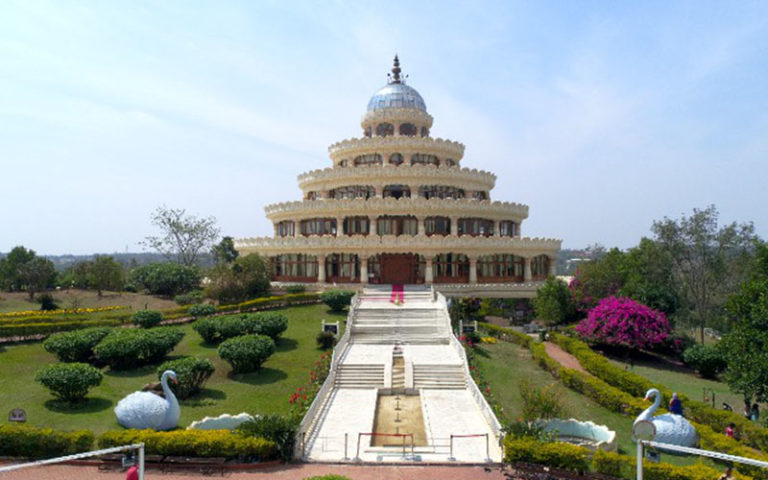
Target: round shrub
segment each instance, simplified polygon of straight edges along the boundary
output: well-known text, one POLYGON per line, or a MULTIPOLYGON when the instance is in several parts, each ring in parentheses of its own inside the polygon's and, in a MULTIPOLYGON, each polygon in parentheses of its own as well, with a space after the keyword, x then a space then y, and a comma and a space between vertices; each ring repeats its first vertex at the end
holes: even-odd
POLYGON ((328 290, 330 291, 323 292, 320 299, 334 312, 340 312, 350 305, 351 300, 354 295, 354 291, 340 290, 328 290))
POLYGON ((649 349, 661 344, 665 341, 670 333, 670 326, 664 313, 653 309, 631 299, 627 298, 608 297, 603 299, 593 308, 589 312, 588 317, 580 322, 575 328, 576 332, 583 338, 594 343, 622 346, 634 349, 649 349))
POLYGON ((287 317, 281 314, 272 312, 263 312, 255 315, 255 317, 259 324, 260 328, 260 333, 269 337, 276 341, 287 328, 288 326, 288 322, 287 317))
POLYGON ((159 324, 163 319, 163 315, 161 312, 152 310, 141 310, 134 314, 132 318, 133 323, 143 328, 151 328, 159 324))
POLYGON ((167 370, 171 370, 176 372, 178 384, 171 384, 172 389, 178 398, 185 399, 201 391, 206 382, 214 372, 215 368, 211 360, 192 357, 185 357, 178 359, 172 360, 165 362, 158 367, 157 372, 158 380, 161 377, 163 372, 167 370))
POLYGON ((178 295, 174 297, 174 301, 178 304, 182 306, 201 303, 204 299, 204 295, 203 291, 199 290, 195 290, 188 293, 178 295))
POLYGON ((703 378, 715 379, 719 373, 725 370, 726 366, 726 361, 720 349, 714 346, 698 344, 685 350, 683 354, 683 359, 684 363, 692 368, 700 374, 703 378))
POLYGON ((294 440, 298 426, 296 422, 290 418, 274 414, 266 414, 257 417, 253 420, 241 424, 237 429, 237 433, 249 437, 264 438, 275 443, 279 457, 286 462, 291 460, 293 455, 294 440))
POLYGON ((59 363, 46 366, 38 372, 35 379, 44 386, 50 390, 53 395, 63 400, 70 402, 77 402, 83 400, 87 394, 90 388, 97 386, 102 382, 102 375, 101 371, 90 365, 83 363, 59 363))
POLYGON ((332 332, 320 331, 316 337, 316 341, 319 347, 326 350, 334 346, 336 342, 336 337, 332 332))
POLYGON ((187 310, 188 314, 196 318, 208 316, 215 314, 217 310, 215 306, 210 304, 202 304, 198 304, 190 305, 187 310))
POLYGON ((151 330, 139 329, 115 329, 101 341, 94 349, 95 357, 115 370, 125 370, 148 364, 159 362, 162 358, 174 349, 184 336, 184 332, 174 327, 159 327, 151 330))
POLYGON ((41 311, 47 311, 56 310, 60 307, 56 303, 54 297, 49 293, 44 293, 37 298, 41 306, 41 311))
POLYGON ((227 339, 243 335, 261 333, 261 325, 259 318, 256 314, 235 314, 224 316, 205 318, 196 321, 193 325, 193 329, 203 338, 205 342, 211 344, 220 342, 227 339))
POLYGON ((264 361, 270 357, 275 351, 275 343, 270 337, 257 334, 236 337, 226 340, 219 346, 218 351, 219 356, 230 364, 234 373, 243 373, 255 371, 259 369, 264 361))
POLYGON ((111 329, 106 327, 96 327, 68 332, 64 332, 52 334, 42 343, 45 350, 57 356, 60 361, 67 362, 88 362, 93 356, 93 349, 100 341, 110 333, 111 329))

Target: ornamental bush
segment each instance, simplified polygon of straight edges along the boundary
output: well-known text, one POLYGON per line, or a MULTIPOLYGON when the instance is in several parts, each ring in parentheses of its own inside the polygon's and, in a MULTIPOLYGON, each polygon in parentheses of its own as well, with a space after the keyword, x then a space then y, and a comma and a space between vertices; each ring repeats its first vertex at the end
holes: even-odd
POLYGON ((263 335, 253 334, 236 337, 225 341, 219 346, 218 351, 219 356, 230 364, 234 373, 244 373, 256 371, 260 368, 263 362, 275 352, 275 343, 270 337, 263 335))
POLYGON ((187 266, 172 262, 152 263, 136 267, 130 272, 128 282, 129 286, 138 291, 144 290, 155 295, 163 295, 171 297, 197 289, 200 285, 200 273, 197 267, 187 266))
POLYGON ((273 312, 263 312, 255 315, 256 318, 260 326, 260 333, 269 337, 276 341, 287 328, 288 326, 288 321, 285 315, 273 312))
POLYGON ((204 292, 201 290, 194 290, 187 293, 176 295, 173 300, 179 305, 184 306, 194 304, 202 303, 204 299, 204 292))
POLYGON ((104 337, 108 335, 111 329, 106 327, 96 327, 75 331, 58 333, 51 335, 42 343, 45 350, 57 356, 58 359, 63 362, 89 362, 93 355, 93 349, 104 337))
POLYGON ((235 314, 223 316, 203 318, 196 321, 193 325, 193 329, 203 338, 205 342, 211 344, 220 342, 227 339, 243 335, 261 333, 261 325, 259 318, 256 314, 235 314))
POLYGON ((37 373, 35 380, 50 390, 53 395, 68 402, 78 402, 83 400, 91 388, 100 384, 102 380, 102 375, 101 371, 90 365, 83 363, 59 363, 46 366, 37 373))
POLYGON ((145 443, 146 454, 180 456, 209 457, 222 457, 233 458, 242 456, 260 460, 268 460, 275 457, 275 446, 273 442, 263 438, 247 437, 225 430, 179 430, 167 432, 162 432, 151 430, 142 430, 128 429, 124 430, 108 431, 101 435, 98 442, 101 448, 107 448, 142 442, 145 443))
POLYGON ((349 306, 354 293, 353 291, 341 290, 328 290, 330 291, 323 292, 321 296, 322 301, 334 312, 339 312, 343 311, 345 307, 349 306))
POLYGON ((684 363, 694 369, 704 378, 715 379, 719 373, 725 370, 726 366, 725 358, 720 349, 714 346, 709 345, 697 344, 685 350, 683 354, 683 359, 684 363))
POLYGON ((576 332, 583 338, 594 343, 623 346, 633 349, 649 349, 664 342, 670 333, 669 323, 664 313, 653 309, 628 298, 607 297, 601 300, 597 305, 589 311, 588 317, 580 322, 575 328, 576 332))
POLYGON ((184 336, 184 332, 174 327, 159 327, 150 330, 140 329, 118 329, 113 331, 102 340, 94 349, 95 357, 115 370, 125 370, 157 362, 174 349, 184 336))
POLYGON ((48 458, 72 454, 91 450, 94 440, 94 434, 87 430, 80 430, 71 432, 59 431, 48 428, 40 428, 27 425, 0 425, 0 456, 5 456, 29 458, 48 458))
POLYGON ((334 346, 336 342, 336 336, 332 332, 324 331, 319 331, 316 337, 316 341, 318 345, 321 349, 326 350, 334 346))
POLYGON ((151 328, 159 324, 163 319, 163 315, 161 312, 152 310, 142 310, 135 313, 132 318, 133 323, 142 328, 151 328))
POLYGON ((201 391, 204 385, 214 372, 215 370, 214 364, 206 358, 184 357, 183 358, 167 361, 160 365, 157 370, 157 375, 159 380, 165 370, 171 370, 176 373, 178 384, 171 383, 170 387, 179 399, 185 399, 201 391))
POLYGON ((249 437, 262 437, 275 443, 278 455, 280 459, 287 462, 291 460, 293 455, 294 440, 298 426, 296 421, 288 417, 274 414, 266 414, 253 418, 255 419, 242 424, 237 428, 237 432, 242 435, 249 437))
POLYGON ((196 318, 208 316, 215 314, 217 311, 215 306, 211 304, 199 304, 190 305, 187 310, 188 314, 196 318))

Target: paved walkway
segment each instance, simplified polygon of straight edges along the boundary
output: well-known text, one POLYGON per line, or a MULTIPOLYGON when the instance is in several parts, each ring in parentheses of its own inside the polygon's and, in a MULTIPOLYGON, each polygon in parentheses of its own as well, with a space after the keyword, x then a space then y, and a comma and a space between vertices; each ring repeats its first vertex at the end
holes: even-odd
MULTIPOLYGON (((344 475, 354 480, 398 480, 402 479, 435 480, 504 480, 505 478, 497 467, 487 472, 483 467, 469 466, 362 466, 307 464, 285 465, 262 470, 246 472, 227 472, 224 477, 233 480, 299 480, 309 477, 330 474, 344 475)), ((57 465, 40 468, 27 469, 0 475, 1 480, 125 480, 125 473, 113 471, 100 471, 95 467, 57 465)), ((150 469, 145 476, 145 480, 183 480, 221 478, 217 476, 206 476, 190 473, 170 473, 166 474, 150 469)))
POLYGON ((580 364, 577 358, 570 354, 554 343, 548 341, 544 343, 547 354, 562 365, 567 368, 573 369, 581 372, 590 375, 580 364))

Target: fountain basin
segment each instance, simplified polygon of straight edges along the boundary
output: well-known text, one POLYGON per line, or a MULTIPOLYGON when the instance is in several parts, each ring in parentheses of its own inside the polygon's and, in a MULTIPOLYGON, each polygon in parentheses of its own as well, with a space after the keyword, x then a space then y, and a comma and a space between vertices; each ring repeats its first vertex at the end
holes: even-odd
POLYGON ((548 432, 557 432, 557 440, 585 447, 592 450, 599 449, 606 451, 615 451, 617 447, 616 432, 609 429, 604 425, 598 425, 590 421, 582 421, 571 418, 566 420, 562 419, 555 419, 544 421, 544 430, 548 432))

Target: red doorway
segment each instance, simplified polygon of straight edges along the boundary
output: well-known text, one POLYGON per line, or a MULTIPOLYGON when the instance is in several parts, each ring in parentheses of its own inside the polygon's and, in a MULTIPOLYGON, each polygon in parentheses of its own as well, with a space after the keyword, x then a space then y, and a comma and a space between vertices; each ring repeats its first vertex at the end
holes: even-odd
POLYGON ((380 283, 389 284, 411 284, 420 283, 418 278, 419 264, 419 256, 415 254, 380 254, 381 276, 380 283))

